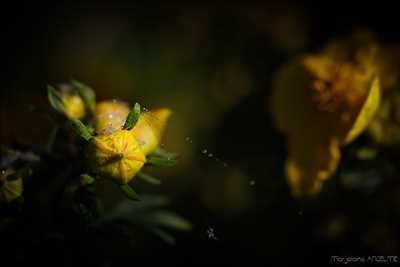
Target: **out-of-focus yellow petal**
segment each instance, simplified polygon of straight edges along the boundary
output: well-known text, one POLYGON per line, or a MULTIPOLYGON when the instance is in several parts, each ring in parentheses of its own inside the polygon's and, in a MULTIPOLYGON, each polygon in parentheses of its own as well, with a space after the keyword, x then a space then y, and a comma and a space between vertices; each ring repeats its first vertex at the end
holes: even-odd
POLYGON ((351 129, 348 133, 343 144, 347 144, 351 142, 360 134, 365 130, 371 121, 374 117, 377 111, 380 104, 381 95, 380 91, 380 87, 378 78, 375 78, 372 83, 366 100, 351 129))
POLYGON ((166 108, 162 108, 143 113, 142 113, 135 127, 131 130, 136 139, 144 154, 147 155, 151 153, 156 149, 159 144, 168 119, 171 114, 171 110, 166 108))
POLYGON ((325 140, 319 140, 307 138, 302 138, 300 135, 289 140, 288 141, 289 154, 286 162, 285 169, 289 185, 290 185, 292 193, 295 197, 300 197, 306 195, 311 195, 319 193, 321 190, 323 182, 329 178, 336 171, 340 158, 339 142, 336 138, 332 138, 325 140))
POLYGON ((91 142, 89 148, 89 162, 93 171, 100 175, 114 179, 121 183, 128 183, 137 173, 143 166, 146 161, 145 156, 139 146, 133 134, 127 130, 117 130, 110 134, 103 135, 99 135, 91 139, 91 142))
POLYGON ((333 174, 337 167, 340 157, 338 133, 335 123, 336 115, 328 112, 321 112, 313 100, 311 91, 306 89, 309 82, 309 76, 303 67, 296 61, 284 67, 277 73, 271 100, 272 111, 278 128, 287 136, 288 157, 286 161, 285 168, 288 181, 294 196, 312 195, 320 192, 323 181, 327 179, 333 174))
POLYGON ((108 101, 104 101, 97 103, 94 115, 95 125, 95 129, 97 134, 108 134, 120 129, 123 125, 130 111, 129 107, 126 103, 119 101, 113 100, 108 101))

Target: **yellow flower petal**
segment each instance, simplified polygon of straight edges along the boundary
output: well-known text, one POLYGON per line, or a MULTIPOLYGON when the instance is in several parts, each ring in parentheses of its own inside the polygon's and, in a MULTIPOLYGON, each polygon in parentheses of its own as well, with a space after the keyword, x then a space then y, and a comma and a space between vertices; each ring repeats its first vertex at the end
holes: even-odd
POLYGON ((109 177, 118 181, 121 183, 128 183, 137 173, 143 166, 146 161, 146 159, 135 138, 131 132, 126 130, 119 130, 107 135, 100 135, 92 138, 89 148, 89 160, 92 170, 102 176, 109 177))
POLYGON ((365 130, 371 121, 374 117, 377 111, 380 104, 381 95, 380 90, 379 82, 378 78, 375 78, 372 83, 366 100, 360 112, 351 129, 347 135, 343 144, 347 144, 351 142, 360 134, 365 130))
POLYGON ((323 182, 329 178, 336 170, 340 159, 340 155, 339 142, 335 137, 328 140, 318 140, 311 138, 302 138, 300 135, 292 139, 288 140, 289 155, 286 164, 285 169, 288 181, 294 196, 298 197, 306 195, 311 195, 319 193, 322 187, 323 182))
POLYGON ((97 134, 109 134, 117 130, 121 129, 129 113, 129 107, 126 103, 119 101, 112 100, 108 101, 99 102, 96 106, 94 115, 95 125, 95 129, 97 134))
POLYGON ((168 119, 171 113, 170 109, 163 108, 161 109, 153 110, 149 112, 142 113, 135 127, 131 130, 133 134, 138 142, 144 154, 147 155, 154 151, 159 144, 168 119))

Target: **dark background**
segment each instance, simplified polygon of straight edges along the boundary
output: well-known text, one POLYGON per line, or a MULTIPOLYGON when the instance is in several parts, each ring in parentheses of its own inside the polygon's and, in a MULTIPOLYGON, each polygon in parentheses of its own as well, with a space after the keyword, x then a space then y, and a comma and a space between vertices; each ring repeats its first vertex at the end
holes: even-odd
MULTIPOLYGON (((177 245, 169 246, 152 237, 146 238, 131 249, 122 242, 108 236, 88 243, 88 253, 79 253, 83 246, 53 247, 51 252, 62 262, 129 264, 201 265, 298 265, 318 262, 329 265, 331 256, 399 255, 400 186, 397 173, 398 159, 394 148, 372 162, 356 162, 351 157, 352 146, 344 150, 343 169, 357 170, 368 181, 368 173, 374 172, 378 182, 369 187, 363 182, 348 189, 339 174, 327 183, 321 195, 314 199, 305 201, 296 200, 291 197, 282 172, 286 150, 283 137, 273 128, 268 109, 269 86, 273 73, 284 62, 299 53, 313 51, 332 39, 363 28, 374 32, 381 42, 394 43, 399 41, 398 9, 383 2, 368 3, 295 1, 272 1, 260 3, 141 3, 47 3, 13 4, 1 8, 3 74, 1 100, 1 143, 44 144, 50 127, 47 121, 28 111, 29 104, 46 105, 45 90, 47 84, 57 84, 75 78, 95 88, 99 99, 114 98, 140 102, 150 107, 167 106, 175 111, 164 139, 166 147, 181 154, 182 163, 174 170, 161 173, 164 182, 160 189, 148 189, 157 193, 161 192, 173 198, 173 209, 194 223, 193 232, 177 234, 177 245), (206 233, 211 226, 218 240, 210 239, 206 233), (201 152, 205 149, 212 154, 211 158, 201 152)), ((362 136, 356 146, 366 141, 362 136)), ((47 255, 48 251, 31 252, 47 255)))

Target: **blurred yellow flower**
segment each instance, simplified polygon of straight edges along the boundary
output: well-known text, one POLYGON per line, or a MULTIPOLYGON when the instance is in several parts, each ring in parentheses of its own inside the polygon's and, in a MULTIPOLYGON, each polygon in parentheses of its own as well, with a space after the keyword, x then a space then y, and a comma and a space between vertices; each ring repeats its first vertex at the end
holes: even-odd
POLYGON ((340 159, 340 146, 349 143, 362 133, 373 118, 380 103, 380 86, 378 78, 378 69, 376 64, 377 46, 372 43, 354 43, 354 40, 336 41, 329 45, 320 54, 305 55, 284 67, 278 72, 274 80, 271 106, 273 115, 277 126, 287 137, 288 155, 285 168, 288 181, 294 196, 314 195, 320 192, 323 182, 331 177, 336 170, 340 159))
MULTIPOLYGON (((134 128, 130 130, 133 134, 140 147, 145 155, 152 153, 160 143, 161 137, 171 112, 168 108, 162 108, 160 109, 152 110, 148 112, 141 113, 139 119, 134 128)), ((95 129, 98 134, 107 134, 122 128, 129 113, 129 107, 126 103, 118 101, 104 101, 96 104, 95 119, 95 129)))
POLYGON ((19 177, 14 178, 16 179, 10 179, 11 175, 15 174, 15 171, 8 169, 10 170, 5 170, 1 172, 0 177, 0 203, 7 203, 11 202, 21 196, 23 191, 23 182, 21 178, 19 177))
POLYGON ((93 171, 102 176, 111 178, 122 184, 128 183, 139 171, 143 166, 146 161, 145 156, 139 146, 132 132, 125 130, 117 130, 112 133, 101 135, 94 137, 90 140, 89 151, 89 161, 93 171))

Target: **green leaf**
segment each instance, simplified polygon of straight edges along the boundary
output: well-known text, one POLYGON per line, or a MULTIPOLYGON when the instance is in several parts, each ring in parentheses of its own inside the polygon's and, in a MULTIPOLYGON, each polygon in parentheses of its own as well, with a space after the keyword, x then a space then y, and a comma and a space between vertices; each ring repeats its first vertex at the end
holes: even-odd
POLYGON ((87 174, 82 174, 80 177, 80 182, 82 186, 92 185, 95 181, 95 178, 87 174))
POLYGON ((178 215, 172 212, 166 211, 159 211, 152 214, 149 214, 148 216, 150 220, 158 225, 170 228, 175 230, 186 231, 190 231, 192 228, 192 224, 178 215))
POLYGON ((161 183, 162 182, 158 179, 142 172, 138 172, 136 176, 140 179, 154 185, 160 185, 161 183))
POLYGON ((51 131, 47 142, 46 145, 46 149, 48 153, 51 153, 53 150, 54 145, 57 135, 59 128, 56 124, 51 131))
POLYGON ((163 158, 151 156, 150 155, 147 159, 146 163, 150 165, 162 167, 168 167, 175 166, 177 162, 177 160, 176 159, 168 158, 163 158))
POLYGON ((85 104, 85 105, 89 111, 93 113, 95 109, 96 101, 94 90, 88 86, 81 83, 75 80, 72 80, 71 83, 73 87, 78 93, 82 99, 85 104))
POLYGON ((152 227, 151 232, 160 238, 165 242, 168 244, 173 245, 175 245, 175 238, 171 235, 165 231, 161 229, 157 228, 153 228, 152 227))
POLYGON ((72 119, 70 120, 73 128, 77 135, 78 135, 87 141, 88 141, 92 138, 92 134, 91 134, 89 129, 78 119, 72 119))
POLYGON ((48 98, 49 102, 52 107, 52 108, 61 113, 64 113, 65 109, 64 103, 59 92, 56 91, 52 86, 48 85, 47 90, 48 98))
POLYGON ((172 159, 176 159, 178 155, 179 154, 169 152, 159 147, 157 147, 151 154, 151 156, 159 157, 161 158, 172 159))
POLYGON ((139 119, 141 111, 140 106, 138 103, 136 103, 133 108, 128 115, 124 125, 123 128, 124 129, 130 130, 131 129, 134 127, 139 119))
POLYGON ((138 194, 134 191, 130 185, 126 184, 122 184, 121 183, 120 188, 129 199, 136 201, 140 200, 138 194))

